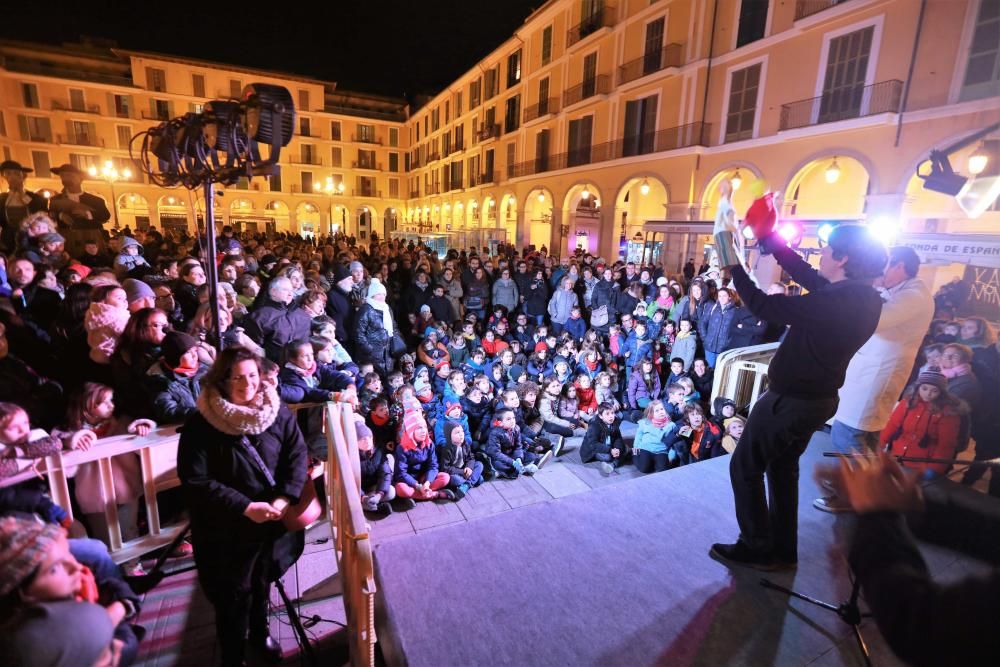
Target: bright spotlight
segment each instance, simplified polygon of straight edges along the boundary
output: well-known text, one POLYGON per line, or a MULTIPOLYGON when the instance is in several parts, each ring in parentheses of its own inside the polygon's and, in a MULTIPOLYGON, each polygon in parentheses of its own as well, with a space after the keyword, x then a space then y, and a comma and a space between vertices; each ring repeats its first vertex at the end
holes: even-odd
POLYGON ((795 221, 787 221, 780 224, 776 229, 777 234, 790 248, 797 248, 802 241, 803 229, 801 224, 795 221))
POLYGON ((745 239, 750 240, 754 240, 754 234, 752 229, 749 225, 743 228, 742 233, 745 239))
POLYGON ((900 222, 896 219, 891 218, 887 216, 881 216, 874 219, 868 223, 869 233, 876 239, 888 247, 893 244, 900 230, 900 222))
POLYGON ((832 223, 824 223, 818 228, 817 233, 818 239, 824 243, 829 243, 829 238, 831 234, 835 227, 832 223))

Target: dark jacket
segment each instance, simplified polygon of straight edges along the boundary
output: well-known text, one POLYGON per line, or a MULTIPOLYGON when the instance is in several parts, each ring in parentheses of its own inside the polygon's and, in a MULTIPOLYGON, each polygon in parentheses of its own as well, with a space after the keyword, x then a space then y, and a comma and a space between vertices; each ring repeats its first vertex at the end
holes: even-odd
POLYGON ((613 290, 613 282, 605 281, 602 277, 594 287, 591 299, 591 310, 596 310, 602 306, 607 305, 609 309, 609 321, 614 321, 617 311, 615 307, 617 292, 613 290))
POLYGON ((471 465, 475 459, 469 442, 467 441, 460 446, 456 446, 448 440, 439 446, 437 454, 440 470, 447 473, 453 477, 464 479, 464 468, 471 465))
POLYGON ((457 314, 455 313, 451 303, 446 296, 439 297, 435 296, 431 296, 427 303, 431 310, 432 315, 435 321, 444 322, 450 324, 457 318, 457 314))
POLYGON ((580 447, 580 456, 583 463, 587 463, 594 460, 598 453, 610 454, 611 449, 617 448, 624 454, 625 446, 620 429, 621 420, 617 418, 610 426, 598 416, 591 421, 580 447))
POLYGON ((736 311, 736 307, 731 303, 726 306, 722 306, 717 302, 710 302, 698 324, 699 333, 705 350, 714 353, 720 353, 728 348, 729 339, 736 311))
POLYGON ((672 431, 664 440, 664 444, 675 451, 682 465, 727 454, 721 443, 722 432, 717 425, 706 419, 704 423, 703 431, 699 445, 699 450, 695 456, 691 451, 692 436, 683 436, 679 433, 685 424, 682 422, 678 423, 678 428, 672 431))
POLYGON ((413 449, 396 448, 394 453, 395 457, 395 467, 393 481, 397 483, 401 482, 415 488, 421 484, 420 480, 433 481, 439 471, 436 449, 432 441, 427 446, 413 449))
POLYGON ((695 390, 700 394, 703 404, 707 404, 711 397, 714 380, 714 369, 708 368, 704 376, 699 376, 694 371, 690 372, 688 376, 694 384, 695 390))
POLYGON ((388 493, 392 485, 393 469, 390 465, 390 460, 385 450, 380 447, 374 446, 370 452, 359 451, 361 479, 361 486, 363 491, 371 489, 375 492, 384 494, 388 493))
POLYGON ((524 459, 524 454, 520 434, 517 429, 508 430, 500 426, 495 426, 490 429, 486 447, 486 453, 492 461, 510 465, 516 459, 524 459))
MULTIPOLYGON (((60 229, 83 229, 100 230, 106 222, 111 219, 111 214, 104 200, 100 197, 90 193, 82 192, 79 197, 79 203, 91 209, 92 219, 75 217, 71 226, 66 224, 63 220, 57 220, 60 229)), ((69 202, 69 197, 64 191, 52 196, 49 204, 50 210, 54 211, 69 202)))
POLYGON ((297 403, 322 403, 328 401, 330 392, 344 390, 351 382, 350 373, 337 371, 332 364, 321 364, 317 366, 316 375, 317 383, 315 387, 310 387, 303 376, 291 368, 283 367, 279 374, 279 396, 283 402, 292 404, 297 403))
POLYGON ((168 368, 162 360, 154 364, 147 373, 147 394, 151 397, 153 419, 160 424, 180 424, 197 411, 197 400, 201 391, 201 380, 209 368, 203 364, 192 378, 177 374, 168 368))
POLYGON ((571 317, 564 323, 564 331, 568 332, 574 339, 578 341, 582 339, 587 330, 588 326, 586 320, 582 317, 575 319, 571 317))
POLYGON ((761 344, 765 333, 768 327, 767 323, 762 320, 749 311, 745 306, 740 306, 735 309, 732 317, 728 343, 725 350, 746 347, 761 344))
POLYGON ((265 298, 262 306, 247 315, 242 322, 246 334, 258 345, 264 348, 266 357, 279 364, 285 346, 294 340, 308 339, 310 335, 311 317, 303 310, 277 303, 269 298, 265 298))
POLYGON ((190 516, 196 563, 200 581, 210 589, 206 591, 211 599, 233 594, 233 582, 250 580, 258 552, 251 546, 271 544, 276 567, 266 575, 271 582, 293 563, 303 548, 303 531, 292 534, 286 532, 280 521, 270 521, 259 524, 242 515, 251 501, 271 502, 281 495, 297 503, 307 480, 308 459, 306 447, 293 414, 283 405, 271 426, 260 434, 242 436, 225 434, 212 427, 200 413, 194 413, 182 428, 177 455, 177 470, 190 516), (245 448, 254 447, 275 482, 273 487, 245 448))
MULTIPOLYGON (((390 353, 391 349, 389 335, 383 325, 383 317, 381 312, 366 302, 359 312, 354 333, 357 355, 356 361, 360 364, 371 362, 377 367, 385 371, 391 369, 392 361, 390 353)), ((398 338, 397 346, 404 344, 399 330, 398 324, 393 318, 394 328, 394 337, 398 338)))
POLYGON ((544 280, 533 280, 529 285, 527 291, 521 295, 525 297, 524 312, 530 316, 546 315, 547 310, 549 290, 544 280))
POLYGON ((773 254, 784 270, 810 293, 803 296, 765 295, 739 265, 733 269, 733 281, 742 299, 752 313, 768 322, 792 325, 768 367, 769 390, 801 398, 834 398, 843 384, 848 364, 857 351, 874 333, 881 314, 882 301, 877 291, 867 282, 848 279, 831 284, 794 251, 784 246, 774 248, 773 254))

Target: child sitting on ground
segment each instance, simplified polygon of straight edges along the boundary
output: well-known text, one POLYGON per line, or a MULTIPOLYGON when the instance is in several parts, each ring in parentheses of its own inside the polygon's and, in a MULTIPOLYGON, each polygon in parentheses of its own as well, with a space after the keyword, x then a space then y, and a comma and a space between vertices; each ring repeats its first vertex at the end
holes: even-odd
POLYGON ((389 400, 384 396, 379 396, 371 401, 371 410, 365 417, 365 423, 372 430, 375 446, 391 452, 395 447, 397 428, 397 423, 392 419, 389 408, 389 400))
POLYGON ((668 376, 666 384, 668 385, 675 384, 682 378, 687 377, 687 374, 684 369, 684 360, 675 356, 670 362, 670 373, 668 376))
POLYGON ((667 444, 676 452, 680 465, 684 465, 722 455, 726 452, 722 447, 722 432, 717 426, 706 419, 702 408, 699 403, 685 405, 683 415, 677 429, 668 436, 667 444))
POLYGON ((583 418, 580 411, 579 402, 577 395, 577 389, 574 383, 568 383, 562 386, 557 403, 557 413, 560 418, 576 425, 577 428, 584 429, 587 427, 588 421, 583 418))
POLYGON ((735 449, 744 430, 745 426, 745 420, 740 416, 736 415, 728 418, 724 422, 724 430, 725 434, 722 439, 722 446, 726 453, 732 454, 735 449))
POLYGON ((486 450, 492 465, 498 475, 508 479, 515 479, 521 474, 531 475, 538 471, 535 454, 524 450, 521 441, 521 435, 517 427, 517 421, 513 410, 507 407, 502 407, 497 412, 494 418, 493 426, 488 437, 486 450))
POLYGON ((464 498, 470 489, 479 485, 483 482, 483 463, 475 458, 471 445, 466 436, 466 432, 459 423, 449 422, 443 428, 443 439, 438 446, 438 458, 441 469, 450 475, 449 486, 458 499, 464 498))
POLYGON ((364 377, 363 387, 358 394, 358 407, 360 414, 367 415, 371 410, 371 404, 374 399, 382 395, 382 388, 381 379, 377 373, 372 372, 364 377))
POLYGON ((375 444, 373 431, 359 418, 355 424, 360 463, 362 502, 362 508, 367 512, 391 514, 392 510, 390 503, 395 497, 395 490, 392 484, 394 461, 392 455, 375 444))
POLYGON ((676 426, 670 419, 661 400, 653 400, 647 405, 643 418, 639 421, 633 445, 633 452, 637 469, 642 473, 659 472, 667 469, 672 461, 677 459, 672 450, 666 445, 665 440, 676 426))
POLYGON ((586 372, 578 374, 574 383, 576 390, 577 401, 581 419, 589 424, 596 414, 598 403, 596 399, 596 392, 593 386, 591 378, 586 372))
POLYGON ((625 462, 628 454, 620 430, 620 421, 612 404, 604 403, 598 407, 597 419, 592 420, 580 448, 580 455, 583 463, 594 461, 600 462, 601 471, 603 475, 608 476, 625 462))
POLYGON ((687 404, 685 397, 685 390, 683 386, 676 383, 668 384, 667 391, 667 402, 665 406, 672 421, 677 422, 683 418, 683 412, 684 408, 687 404))
POLYGON ((450 490, 446 488, 450 478, 447 473, 439 472, 438 462, 435 448, 422 413, 418 410, 410 410, 405 413, 399 439, 399 446, 395 451, 394 480, 397 497, 418 500, 432 500, 437 499, 456 500, 456 495, 450 490))

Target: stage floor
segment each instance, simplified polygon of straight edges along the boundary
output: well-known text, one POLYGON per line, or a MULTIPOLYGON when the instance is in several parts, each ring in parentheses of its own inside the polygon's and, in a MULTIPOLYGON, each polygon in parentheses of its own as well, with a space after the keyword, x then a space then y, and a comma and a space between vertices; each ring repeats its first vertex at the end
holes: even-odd
MULTIPOLYGON (((655 475, 601 478, 595 469, 572 462, 572 452, 565 461, 543 469, 536 478, 485 485, 457 504, 428 503, 373 526, 378 594, 377 604, 379 643, 389 665, 860 665, 851 629, 831 613, 760 587, 760 571, 726 567, 707 556, 712 542, 731 542, 738 536, 726 457, 655 475), (504 499, 488 508, 476 495, 504 499), (551 485, 563 491, 541 493, 551 485)), ((810 502, 819 495, 811 471, 830 441, 820 432, 803 457, 800 481, 799 565, 796 571, 769 575, 775 582, 836 603, 847 597, 850 587, 834 516, 814 510, 810 502)), ((945 549, 926 545, 922 550, 936 579, 948 580, 987 570, 983 565, 945 549)), ((877 665, 899 665, 870 620, 862 627, 877 665)))

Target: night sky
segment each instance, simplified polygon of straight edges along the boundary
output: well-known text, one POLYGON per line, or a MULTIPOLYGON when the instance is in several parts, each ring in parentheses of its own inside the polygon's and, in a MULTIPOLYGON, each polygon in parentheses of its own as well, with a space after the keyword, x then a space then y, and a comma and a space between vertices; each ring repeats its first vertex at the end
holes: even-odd
POLYGON ((203 1, 77 2, 28 0, 11 0, 0 21, 0 37, 54 43, 79 41, 81 34, 113 39, 123 48, 161 52, 259 68, 279 70, 336 81, 341 88, 411 98, 417 94, 436 94, 509 37, 544 0, 430 0, 280 1, 256 0, 252 3, 203 1))

